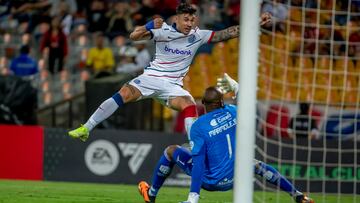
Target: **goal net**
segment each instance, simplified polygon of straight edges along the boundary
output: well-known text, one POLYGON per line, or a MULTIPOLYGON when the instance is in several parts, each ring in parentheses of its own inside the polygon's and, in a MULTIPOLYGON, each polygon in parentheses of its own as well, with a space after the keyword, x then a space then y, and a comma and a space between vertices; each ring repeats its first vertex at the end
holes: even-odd
MULTIPOLYGON (((289 178, 299 190, 315 197, 315 202, 358 202, 360 191, 360 155, 358 137, 360 133, 359 107, 360 103, 360 1, 346 0, 264 0, 261 7, 262 12, 269 12, 273 14, 273 23, 269 27, 261 27, 258 77, 257 106, 256 157, 278 169, 280 173, 289 178)), ((291 198, 284 200, 284 193, 268 185, 261 179, 256 179, 255 186, 258 190, 276 192, 275 200, 270 202, 292 202, 291 198)), ((266 192, 254 196, 254 202, 268 202, 266 192)))

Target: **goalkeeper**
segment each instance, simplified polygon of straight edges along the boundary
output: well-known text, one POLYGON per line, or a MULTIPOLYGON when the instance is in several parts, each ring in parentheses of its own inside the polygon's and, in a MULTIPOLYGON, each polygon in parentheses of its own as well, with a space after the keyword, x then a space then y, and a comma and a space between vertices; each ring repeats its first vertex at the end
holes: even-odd
MULTIPOLYGON (((224 105, 223 96, 222 94, 230 91, 237 91, 237 83, 225 74, 223 78, 218 81, 219 88, 213 87, 207 88, 204 94, 202 102, 205 106, 206 114, 199 117, 192 126, 190 135, 190 140, 191 152, 186 148, 175 145, 172 145, 166 148, 163 155, 158 162, 153 175, 153 179, 151 187, 144 181, 139 182, 139 190, 146 203, 154 202, 157 194, 166 179, 170 174, 175 164, 191 177, 192 181, 188 200, 182 203, 197 203, 199 200, 200 188, 210 191, 224 191, 232 189, 233 186, 236 124, 236 106, 230 105, 224 105)), ((292 196, 296 202, 303 203, 311 203, 315 202, 299 191, 285 178, 274 168, 258 160, 254 160, 254 173, 265 178, 268 182, 277 186, 292 196)))

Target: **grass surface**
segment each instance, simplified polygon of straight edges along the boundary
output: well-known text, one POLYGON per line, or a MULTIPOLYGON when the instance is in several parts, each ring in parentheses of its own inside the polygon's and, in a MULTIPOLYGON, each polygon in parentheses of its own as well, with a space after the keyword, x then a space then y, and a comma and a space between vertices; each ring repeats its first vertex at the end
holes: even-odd
MULTIPOLYGON (((74 183, 38 181, 24 181, 0 180, 0 203, 86 203, 143 203, 142 199, 137 190, 137 186, 133 185, 107 184, 74 183)), ((186 188, 165 187, 158 193, 157 203, 176 203, 187 199, 188 189, 186 188)), ((254 202, 275 203, 289 203, 293 202, 289 195, 282 192, 278 193, 268 192, 255 192, 254 198, 254 202)), ((199 203, 232 203, 232 192, 211 192, 201 191, 201 198, 199 203)), ((351 203, 360 202, 360 196, 355 197, 348 195, 342 195, 339 197, 336 195, 311 194, 317 203, 321 202, 326 203, 333 203, 337 202, 342 203, 351 203)))

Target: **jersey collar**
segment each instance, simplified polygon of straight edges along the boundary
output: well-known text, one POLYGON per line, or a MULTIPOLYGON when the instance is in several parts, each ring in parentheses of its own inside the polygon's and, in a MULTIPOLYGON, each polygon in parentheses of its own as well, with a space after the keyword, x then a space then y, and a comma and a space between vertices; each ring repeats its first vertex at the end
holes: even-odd
POLYGON ((176 27, 176 23, 173 23, 172 26, 177 32, 181 33, 176 27))

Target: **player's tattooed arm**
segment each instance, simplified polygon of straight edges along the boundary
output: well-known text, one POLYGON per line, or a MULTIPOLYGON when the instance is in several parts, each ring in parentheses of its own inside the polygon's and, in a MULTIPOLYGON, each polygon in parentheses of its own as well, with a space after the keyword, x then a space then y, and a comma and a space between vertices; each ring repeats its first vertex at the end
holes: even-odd
POLYGON ((224 41, 230 39, 235 38, 239 36, 239 25, 235 25, 237 26, 232 26, 223 30, 217 31, 215 31, 213 38, 212 37, 211 42, 217 42, 224 41))
MULTIPOLYGON (((239 29, 240 31, 239 25, 235 25, 237 26, 232 26, 223 30, 217 31, 215 32, 213 37, 211 40, 211 42, 218 42, 223 41, 234 38, 238 37, 240 32, 239 29)), ((266 12, 267 13, 262 13, 260 17, 260 23, 259 21, 260 26, 266 25, 267 24, 271 22, 272 18, 271 14, 266 12)))

